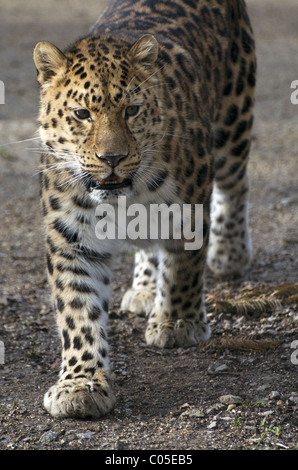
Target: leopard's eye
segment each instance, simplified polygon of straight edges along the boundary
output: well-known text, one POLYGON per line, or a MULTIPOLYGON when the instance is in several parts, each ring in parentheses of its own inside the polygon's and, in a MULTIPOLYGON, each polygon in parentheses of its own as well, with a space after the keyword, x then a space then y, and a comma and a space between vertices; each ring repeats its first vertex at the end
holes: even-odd
POLYGON ((140 106, 138 105, 131 105, 126 108, 125 116, 128 117, 132 117, 136 116, 139 112, 140 106))
POLYGON ((78 109, 74 110, 74 113, 75 117, 79 120, 91 120, 91 116, 90 112, 86 109, 82 108, 83 109, 78 109))

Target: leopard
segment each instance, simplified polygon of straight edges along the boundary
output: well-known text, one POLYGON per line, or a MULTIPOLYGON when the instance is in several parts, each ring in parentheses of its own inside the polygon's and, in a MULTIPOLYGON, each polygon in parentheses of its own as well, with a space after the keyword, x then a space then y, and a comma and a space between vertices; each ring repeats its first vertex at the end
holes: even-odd
POLYGON ((116 400, 110 362, 110 343, 108 337, 109 306, 112 296, 113 264, 124 246, 133 247, 135 254, 132 285, 122 298, 121 311, 146 316, 145 341, 152 348, 189 348, 209 339, 211 333, 205 305, 205 273, 208 268, 218 277, 243 276, 251 261, 251 240, 248 219, 249 185, 247 167, 252 138, 254 96, 256 80, 256 60, 254 36, 245 0, 111 0, 87 33, 62 51, 50 42, 42 41, 35 45, 33 56, 40 90, 39 114, 41 201, 45 243, 45 262, 61 344, 61 368, 57 381, 44 395, 44 408, 55 418, 98 418, 113 410, 116 400), (192 214, 196 206, 202 206, 200 226, 202 241, 198 249, 185 249, 185 238, 100 237, 96 236, 96 226, 105 218, 100 208, 116 207, 122 197, 130 209, 136 203, 149 210, 154 204, 189 206, 192 214))

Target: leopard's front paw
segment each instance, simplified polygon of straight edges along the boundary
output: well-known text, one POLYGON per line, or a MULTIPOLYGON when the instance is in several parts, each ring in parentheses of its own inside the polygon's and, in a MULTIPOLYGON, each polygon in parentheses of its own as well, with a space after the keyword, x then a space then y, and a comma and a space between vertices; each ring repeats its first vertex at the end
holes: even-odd
POLYGON ((44 406, 51 415, 56 418, 97 418, 109 412, 113 407, 115 403, 115 397, 111 389, 106 373, 102 371, 96 371, 92 379, 85 378, 69 379, 60 380, 48 390, 44 397, 44 406))
POLYGON ((197 323, 191 320, 179 319, 175 321, 165 321, 158 323, 153 321, 149 322, 146 330, 145 337, 148 345, 156 346, 162 348, 185 347, 192 346, 203 340, 207 340, 210 335, 210 329, 208 325, 202 322, 197 323))
POLYGON ((147 317, 152 310, 155 298, 155 293, 149 290, 145 290, 129 289, 124 295, 121 305, 121 310, 130 312, 138 315, 145 314, 147 317))

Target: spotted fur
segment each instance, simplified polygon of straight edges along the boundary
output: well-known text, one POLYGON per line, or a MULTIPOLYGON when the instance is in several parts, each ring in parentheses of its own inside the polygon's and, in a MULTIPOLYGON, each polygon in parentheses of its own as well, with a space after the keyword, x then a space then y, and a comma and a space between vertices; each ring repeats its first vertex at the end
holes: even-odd
POLYGON ((148 315, 148 323, 145 336, 148 344, 160 347, 190 346, 210 336, 204 304, 204 269, 206 257, 211 270, 220 275, 240 273, 249 261, 251 252, 247 222, 247 203, 248 185, 246 169, 250 144, 256 67, 253 36, 244 0, 117 0, 110 3, 88 34, 63 52, 47 42, 37 44, 34 55, 41 91, 40 120, 40 134, 43 145, 41 164, 42 206, 45 224, 48 274, 57 313, 57 321, 62 343, 62 366, 59 380, 45 395, 44 406, 54 417, 96 417, 108 412, 114 405, 115 400, 110 381, 106 326, 111 292, 111 262, 120 245, 118 240, 98 240, 95 234, 97 205, 107 202, 115 205, 119 196, 126 196, 129 204, 137 202, 149 207, 153 203, 204 204, 203 247, 197 251, 188 251, 168 240, 157 243, 136 241, 140 250, 137 254, 133 285, 123 298, 122 309, 148 315))

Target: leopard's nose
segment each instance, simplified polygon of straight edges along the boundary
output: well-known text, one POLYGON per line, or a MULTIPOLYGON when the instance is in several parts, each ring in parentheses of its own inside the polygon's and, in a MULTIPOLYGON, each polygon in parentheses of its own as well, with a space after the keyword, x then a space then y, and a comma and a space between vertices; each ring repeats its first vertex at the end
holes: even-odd
POLYGON ((99 155, 96 153, 95 152, 96 157, 101 160, 105 161, 110 167, 114 168, 124 159, 129 155, 127 154, 122 154, 118 155, 106 154, 99 155))

